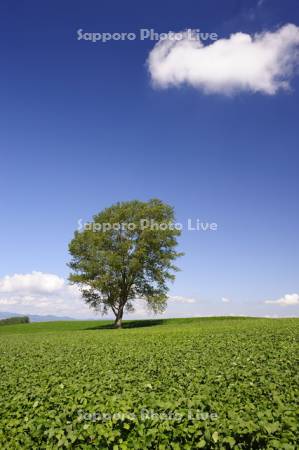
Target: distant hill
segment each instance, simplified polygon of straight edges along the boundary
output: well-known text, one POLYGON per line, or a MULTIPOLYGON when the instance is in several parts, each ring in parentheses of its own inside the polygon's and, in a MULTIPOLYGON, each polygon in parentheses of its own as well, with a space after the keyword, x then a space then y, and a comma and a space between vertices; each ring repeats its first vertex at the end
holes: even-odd
MULTIPOLYGON (((76 320, 76 319, 66 316, 44 315, 46 316, 40 315, 36 315, 26 314, 30 319, 31 322, 42 322, 61 321, 76 320)), ((23 314, 19 314, 11 312, 0 312, 0 319, 5 319, 15 317, 20 317, 25 315, 23 314)))

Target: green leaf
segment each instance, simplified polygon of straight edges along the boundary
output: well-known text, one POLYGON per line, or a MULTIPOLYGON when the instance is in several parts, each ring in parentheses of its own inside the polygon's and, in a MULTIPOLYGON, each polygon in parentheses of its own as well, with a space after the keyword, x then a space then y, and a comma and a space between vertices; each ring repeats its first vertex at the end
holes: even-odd
POLYGON ((219 439, 219 435, 217 431, 216 431, 212 434, 212 438, 215 443, 217 443, 219 439))

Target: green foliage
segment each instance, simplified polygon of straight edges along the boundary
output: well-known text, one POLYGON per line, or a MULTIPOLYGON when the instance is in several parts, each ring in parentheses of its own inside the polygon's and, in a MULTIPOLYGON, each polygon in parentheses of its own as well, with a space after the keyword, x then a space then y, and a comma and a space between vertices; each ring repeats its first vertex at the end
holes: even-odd
POLYGON ((21 316, 23 317, 14 317, 0 320, 0 326, 3 325, 13 325, 18 324, 29 323, 30 321, 29 317, 25 316, 21 316))
POLYGON ((155 312, 163 312, 166 306, 168 286, 167 282, 174 279, 174 273, 177 269, 173 262, 180 254, 175 249, 180 231, 174 227, 174 213, 173 208, 154 198, 148 202, 135 201, 118 203, 106 209, 93 217, 93 221, 82 231, 76 231, 73 239, 70 243, 69 248, 72 259, 69 265, 73 272, 70 276, 70 281, 79 285, 87 304, 105 314, 111 309, 116 317, 116 321, 121 321, 125 310, 134 311, 134 299, 139 298, 145 299, 149 308, 155 312))
POLYGON ((2 371, 0 379, 1 403, 0 428, 0 448, 4 450, 25 449, 165 449, 276 449, 295 450, 297 446, 298 424, 296 413, 296 402, 298 398, 298 372, 296 362, 298 358, 298 319, 283 319, 209 318, 150 321, 147 327, 141 322, 124 323, 130 327, 117 333, 107 328, 108 322, 72 322, 19 325, 0 328, 0 366, 2 371), (142 419, 141 414, 142 409, 155 412, 142 419), (170 420, 161 419, 170 415, 174 418, 170 420), (195 417, 198 411, 206 416, 195 417))

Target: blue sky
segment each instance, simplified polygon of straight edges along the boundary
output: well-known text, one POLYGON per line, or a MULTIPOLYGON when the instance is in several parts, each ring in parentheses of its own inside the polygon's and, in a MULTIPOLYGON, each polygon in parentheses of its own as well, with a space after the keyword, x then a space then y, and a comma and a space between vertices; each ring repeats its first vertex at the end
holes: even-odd
MULTIPOLYGON (((177 262, 181 269, 170 293, 172 297, 167 314, 171 316, 222 314, 243 314, 281 316, 298 315, 299 292, 298 273, 299 265, 298 212, 298 117, 299 81, 294 46, 281 39, 286 48, 278 56, 275 68, 283 66, 281 57, 289 53, 294 71, 283 75, 288 88, 276 85, 273 78, 267 88, 260 83, 263 75, 262 56, 253 57, 251 66, 257 69, 249 84, 242 84, 242 52, 237 54, 224 80, 226 66, 203 76, 204 68, 197 49, 189 58, 188 73, 194 74, 195 84, 187 78, 180 82, 182 63, 173 49, 173 61, 159 60, 151 71, 147 63, 159 43, 148 40, 93 42, 77 39, 78 28, 88 32, 130 32, 138 34, 141 28, 153 28, 157 33, 199 28, 202 32, 217 33, 219 41, 239 32, 252 36, 264 32, 276 33, 288 22, 299 27, 299 9, 296 0, 169 2, 162 2, 32 1, 22 2, 3 0, 0 7, 1 39, 1 132, 0 139, 1 165, 0 304, 0 311, 67 314, 75 317, 92 316, 66 285, 68 256, 67 247, 80 218, 87 222, 94 213, 117 201, 158 197, 174 206, 178 222, 185 223, 190 218, 219 224, 216 232, 183 231, 179 246, 186 255, 177 262), (162 68, 167 81, 160 81, 162 68), (212 87, 210 80, 219 75, 212 87)), ((145 313, 140 305, 136 317, 145 313)), ((275 51, 275 43, 266 50, 275 51)))

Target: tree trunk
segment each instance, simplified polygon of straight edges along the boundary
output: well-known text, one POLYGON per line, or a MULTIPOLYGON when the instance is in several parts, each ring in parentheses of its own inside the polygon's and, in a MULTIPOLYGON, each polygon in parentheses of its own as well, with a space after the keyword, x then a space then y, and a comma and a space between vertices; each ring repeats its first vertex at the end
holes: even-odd
POLYGON ((117 313, 116 318, 114 323, 114 327, 119 329, 122 328, 123 309, 124 308, 120 308, 118 312, 117 313))

